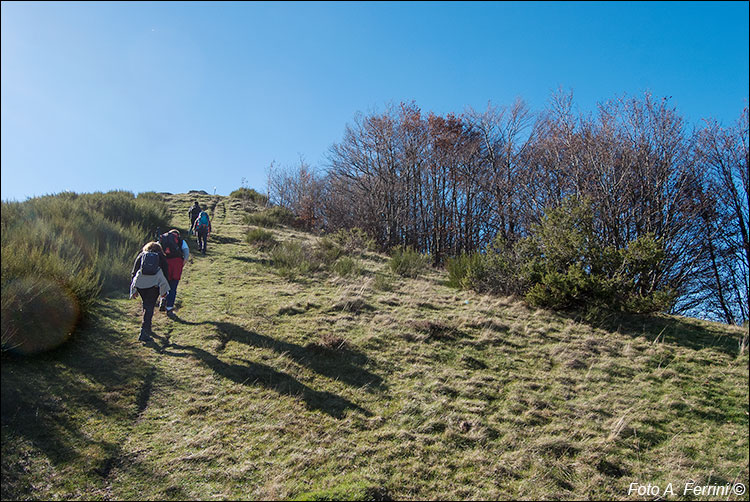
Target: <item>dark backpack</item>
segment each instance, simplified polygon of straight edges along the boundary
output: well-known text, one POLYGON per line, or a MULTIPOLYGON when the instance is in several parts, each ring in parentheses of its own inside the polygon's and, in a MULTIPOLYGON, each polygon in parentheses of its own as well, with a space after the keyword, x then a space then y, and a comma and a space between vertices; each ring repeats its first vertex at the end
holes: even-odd
POLYGON ((143 254, 141 262, 141 270, 142 274, 147 275, 155 275, 160 268, 160 261, 158 253, 154 252, 147 252, 143 254))
POLYGON ((202 211, 200 207, 196 206, 194 206, 190 209, 189 214, 190 216, 193 221, 198 218, 200 212, 202 211))
POLYGON ((165 254, 167 258, 182 257, 180 242, 180 238, 176 235, 172 233, 161 234, 159 241, 165 254))

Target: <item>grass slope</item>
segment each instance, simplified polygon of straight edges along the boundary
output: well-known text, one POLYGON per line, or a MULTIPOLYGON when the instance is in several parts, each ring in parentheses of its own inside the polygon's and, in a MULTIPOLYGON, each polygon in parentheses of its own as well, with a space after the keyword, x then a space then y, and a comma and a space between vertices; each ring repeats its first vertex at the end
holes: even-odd
MULTIPOLYGON (((391 275, 385 257, 372 253, 358 263, 364 274, 346 278, 324 273, 285 281, 269 265, 269 255, 245 243, 241 201, 199 194, 198 199, 209 206, 214 228, 206 256, 192 254, 178 289, 177 319, 155 315, 156 344, 137 344, 140 302, 123 296, 103 301, 95 318, 66 345, 41 357, 2 357, 2 499, 587 499, 637 499, 626 494, 630 483, 674 484, 678 499, 687 480, 703 484, 748 483, 748 355, 737 356, 737 340, 743 330, 700 321, 670 317, 628 318, 609 331, 595 328, 550 312, 531 310, 518 301, 448 289, 442 272, 407 280, 391 275)), ((186 212, 195 194, 166 196, 178 228, 186 229, 186 212)), ((276 240, 312 240, 311 235, 276 228, 276 240)))

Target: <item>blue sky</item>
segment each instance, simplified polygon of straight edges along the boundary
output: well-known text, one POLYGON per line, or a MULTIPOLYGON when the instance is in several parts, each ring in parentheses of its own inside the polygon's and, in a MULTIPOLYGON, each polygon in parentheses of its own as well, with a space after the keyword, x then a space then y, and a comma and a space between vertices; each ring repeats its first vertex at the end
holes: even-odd
POLYGON ((521 96, 534 110, 540 110, 556 88, 571 89, 581 112, 594 109, 598 101, 649 91, 657 96, 667 96, 691 125, 709 116, 727 124, 734 122, 748 101, 748 2, 396 2, 267 3, 259 2, 2 2, 2 101, 1 188, 3 201, 64 191, 87 192, 112 190, 184 192, 193 189, 227 195, 246 179, 248 186, 264 190, 268 164, 295 165, 302 155, 312 166, 325 167, 327 149, 339 140, 356 113, 382 111, 387 104, 413 100, 425 111, 461 113, 469 106, 482 110, 489 101, 502 106, 521 96))

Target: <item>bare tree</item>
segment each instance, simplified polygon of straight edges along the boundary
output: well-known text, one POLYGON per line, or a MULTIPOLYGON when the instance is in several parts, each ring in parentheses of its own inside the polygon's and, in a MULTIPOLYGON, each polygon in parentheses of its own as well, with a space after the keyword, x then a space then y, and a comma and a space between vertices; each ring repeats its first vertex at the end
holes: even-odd
POLYGON ((709 295, 705 298, 707 305, 714 307, 715 313, 728 323, 741 324, 748 320, 748 299, 750 295, 750 230, 748 226, 748 209, 750 205, 750 193, 748 185, 748 109, 747 106, 734 126, 723 128, 715 121, 708 121, 705 128, 699 133, 698 148, 698 159, 709 175, 710 206, 704 217, 705 236, 709 254, 709 279, 704 286, 709 295))
POLYGON ((300 158, 298 166, 281 168, 272 163, 268 170, 268 182, 269 202, 286 208, 292 211, 299 217, 301 222, 305 227, 310 229, 318 227, 322 218, 323 202, 323 180, 304 159, 300 158))
MULTIPOLYGON (((623 251, 636 239, 649 236, 663 247, 664 259, 637 278, 637 291, 645 297, 656 291, 671 290, 678 296, 672 311, 686 313, 711 303, 728 323, 747 319, 749 245, 748 240, 747 109, 736 127, 724 129, 712 124, 698 135, 689 133, 682 118, 666 99, 625 96, 600 104, 597 113, 586 116, 575 113, 572 93, 556 92, 545 110, 533 115, 521 99, 507 107, 488 106, 482 113, 469 108, 464 115, 424 115, 414 102, 388 108, 383 114, 357 115, 340 142, 331 146, 328 171, 313 205, 322 211, 306 210, 330 229, 358 226, 373 235, 382 248, 405 244, 432 254, 435 265, 449 256, 481 249, 498 236, 510 244, 529 234, 547 211, 572 196, 590 199, 594 212, 594 229, 600 245, 623 251)), ((295 185, 282 176, 275 185, 277 197, 304 211, 303 195, 294 189, 312 185, 300 169, 295 185)))

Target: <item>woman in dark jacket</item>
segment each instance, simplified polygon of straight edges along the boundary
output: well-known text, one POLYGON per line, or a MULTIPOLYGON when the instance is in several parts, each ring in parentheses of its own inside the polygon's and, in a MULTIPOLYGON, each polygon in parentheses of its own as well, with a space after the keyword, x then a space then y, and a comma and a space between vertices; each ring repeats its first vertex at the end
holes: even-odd
POLYGON ((167 266, 167 261, 159 242, 149 242, 143 248, 134 262, 130 292, 130 297, 134 298, 137 293, 142 298, 143 314, 141 328, 138 340, 145 342, 151 341, 153 313, 159 296, 164 298, 170 290, 169 283, 166 276, 167 266), (159 266, 155 273, 147 273, 143 269, 143 263, 147 253, 157 253, 159 262, 159 266))

